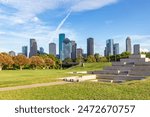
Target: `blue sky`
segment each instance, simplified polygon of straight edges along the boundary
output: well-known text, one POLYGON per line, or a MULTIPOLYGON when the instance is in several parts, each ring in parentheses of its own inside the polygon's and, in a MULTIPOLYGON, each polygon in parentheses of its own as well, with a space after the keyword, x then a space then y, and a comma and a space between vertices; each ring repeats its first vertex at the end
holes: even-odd
POLYGON ((68 38, 77 42, 78 46, 84 49, 84 52, 86 52, 86 39, 89 37, 93 37, 95 40, 95 52, 100 53, 102 56, 105 45, 106 40, 112 38, 116 43, 120 43, 120 52, 125 51, 125 40, 127 36, 130 36, 133 44, 141 44, 141 51, 150 51, 150 7, 149 9, 150 0, 54 0, 0 0, 0 52, 13 50, 17 52, 17 53, 21 52, 21 47, 25 45, 29 45, 29 39, 33 38, 37 39, 38 47, 44 47, 45 51, 48 52, 48 43, 53 42, 57 43, 57 51, 58 49, 58 33, 65 33, 68 38))

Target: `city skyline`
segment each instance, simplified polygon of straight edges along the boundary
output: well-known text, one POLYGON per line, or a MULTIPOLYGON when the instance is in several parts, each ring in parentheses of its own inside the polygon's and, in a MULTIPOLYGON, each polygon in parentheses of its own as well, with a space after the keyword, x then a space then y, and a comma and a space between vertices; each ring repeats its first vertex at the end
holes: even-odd
MULTIPOLYGON (((60 41, 58 45, 60 48, 61 42, 62 44, 62 50, 61 49, 57 49, 62 51, 63 52, 59 52, 62 54, 62 58, 59 54, 56 54, 57 46, 57 44, 53 43, 49 43, 49 52, 47 53, 43 47, 39 47, 38 49, 38 44, 36 40, 37 39, 29 39, 30 49, 28 52, 28 46, 22 46, 22 51, 18 53, 17 53, 13 50, 5 53, 7 53, 12 56, 19 55, 25 55, 26 57, 30 57, 35 56, 39 54, 51 54, 62 60, 64 60, 66 58, 77 59, 75 58, 80 56, 78 56, 79 54, 77 53, 82 53, 82 56, 87 56, 85 57, 92 55, 98 54, 100 53, 96 53, 94 49, 95 44, 94 43, 94 38, 91 37, 87 38, 87 52, 84 51, 83 48, 80 48, 76 45, 79 45, 73 40, 68 39, 64 33, 60 33, 62 34, 59 34, 60 40, 58 41, 60 41), (64 38, 66 39, 62 40, 62 37, 64 38)), ((101 56, 105 56, 118 55, 122 53, 121 51, 120 53, 120 45, 119 43, 115 43, 115 40, 113 39, 108 39, 107 38, 106 43, 103 53, 104 52, 101 56)), ((145 52, 141 50, 141 49, 141 45, 136 43, 137 44, 133 44, 130 37, 128 36, 125 40, 124 46, 126 47, 126 51, 122 51, 125 52, 130 52, 132 54, 137 52, 135 52, 135 48, 139 48, 140 50, 136 50, 136 51, 145 52)))
MULTIPOLYGON (((100 53, 102 56, 105 45, 105 41, 110 38, 115 40, 116 42, 120 44, 121 49, 120 52, 126 51, 126 47, 124 45, 126 37, 129 36, 133 44, 140 43, 141 47, 144 51, 150 50, 150 44, 149 46, 150 36, 150 16, 148 15, 150 12, 149 5, 150 1, 146 0, 104 0, 85 0, 81 1, 77 0, 63 0, 63 2, 60 0, 52 1, 54 0, 45 0, 38 2, 31 0, 28 3, 24 0, 20 1, 16 0, 2 0, 0 3, 0 51, 3 52, 3 51, 8 52, 12 50, 20 54, 22 45, 27 45, 29 48, 29 39, 33 38, 37 39, 38 47, 44 47, 46 53, 50 52, 49 51, 47 43, 55 43, 58 45, 59 37, 58 36, 59 33, 65 33, 70 40, 75 40, 78 44, 78 48, 82 48, 85 52, 87 51, 85 42, 88 37, 93 37, 95 42, 95 53, 100 53), (33 1, 35 5, 33 7, 33 1)), ((57 47, 57 55, 58 53, 58 46, 57 47)))

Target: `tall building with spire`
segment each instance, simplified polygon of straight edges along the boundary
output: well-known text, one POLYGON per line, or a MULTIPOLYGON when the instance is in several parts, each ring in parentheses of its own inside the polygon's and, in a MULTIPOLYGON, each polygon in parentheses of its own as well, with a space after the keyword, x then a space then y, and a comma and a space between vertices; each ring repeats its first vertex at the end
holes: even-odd
POLYGON ((126 42, 126 52, 128 52, 132 53, 132 50, 131 39, 130 37, 127 37, 126 42))

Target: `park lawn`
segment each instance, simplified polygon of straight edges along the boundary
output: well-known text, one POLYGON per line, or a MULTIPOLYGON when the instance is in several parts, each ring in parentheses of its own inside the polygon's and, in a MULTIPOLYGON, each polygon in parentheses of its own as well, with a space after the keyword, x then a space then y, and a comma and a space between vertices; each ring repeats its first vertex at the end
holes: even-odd
POLYGON ((85 66, 84 67, 78 66, 73 67, 68 69, 70 71, 90 71, 97 70, 101 70, 104 68, 102 67, 111 66, 111 63, 107 62, 102 62, 104 63, 84 63, 85 66))
POLYGON ((85 67, 80 67, 78 66, 71 69, 65 70, 21 70, 23 71, 17 70, 10 70, 10 71, 8 70, 0 71, 0 88, 3 87, 7 87, 16 86, 32 84, 40 83, 44 83, 58 81, 59 79, 57 78, 59 78, 70 76, 74 76, 79 74, 68 74, 68 72, 72 71, 91 70, 95 70, 99 69, 99 70, 103 68, 105 66, 107 66, 111 64, 109 63, 91 63, 87 64, 89 63, 85 64, 85 67))
POLYGON ((58 78, 64 77, 67 76, 71 76, 71 74, 69 74, 63 70, 21 70, 23 71, 17 70, 13 70, 15 71, 1 71, 0 74, 0 87, 8 87, 22 85, 32 84, 41 83, 52 82, 60 80, 58 78))
POLYGON ((35 88, 30 89, 26 89, 11 91, 0 92, 0 99, 4 99, 15 100, 19 99, 20 100, 150 100, 150 79, 146 79, 148 80, 137 81, 133 81, 121 84, 108 83, 92 82, 88 82, 76 83, 61 85, 52 86, 35 88))

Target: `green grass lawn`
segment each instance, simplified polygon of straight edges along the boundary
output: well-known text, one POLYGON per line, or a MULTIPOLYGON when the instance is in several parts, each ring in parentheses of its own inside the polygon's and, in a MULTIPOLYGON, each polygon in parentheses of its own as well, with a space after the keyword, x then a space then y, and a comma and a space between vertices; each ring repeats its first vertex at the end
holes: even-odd
POLYGON ((25 70, 21 71, 17 70, 15 71, 1 71, 0 74, 0 87, 4 87, 13 86, 22 85, 31 84, 40 83, 51 82, 59 80, 59 79, 56 78, 66 77, 64 76, 69 76, 72 74, 68 74, 66 71, 62 70, 25 70))
POLYGON ((83 67, 78 66, 70 68, 69 71, 88 71, 97 70, 101 70, 104 68, 102 67, 109 66, 112 64, 110 63, 85 63, 85 66, 83 67))
POLYGON ((148 80, 142 81, 135 81, 129 82, 122 84, 101 83, 91 82, 75 83, 63 85, 53 86, 36 88, 19 90, 13 91, 0 92, 0 99, 12 99, 39 100, 83 100, 118 100, 116 99, 125 100, 135 100, 133 99, 139 100, 143 100, 150 99, 150 80, 146 79, 148 80))
POLYGON ((6 87, 22 85, 33 84, 39 83, 43 83, 56 81, 60 80, 57 78, 60 78, 68 76, 72 76, 75 74, 68 74, 68 72, 73 71, 80 71, 80 69, 85 70, 92 70, 101 69, 105 66, 107 66, 111 63, 94 63, 90 64, 86 64, 84 68, 82 67, 78 67, 80 66, 73 68, 75 69, 63 70, 24 70, 22 71, 18 70, 10 71, 12 70, 8 71, 7 70, 5 71, 0 71, 0 87, 6 87), (97 67, 94 67, 95 66, 97 67))
MULTIPOLYGON (((30 100, 28 99, 35 100, 58 100, 56 99, 65 100, 72 100, 72 99, 76 100, 80 99, 89 100, 99 100, 103 99, 106 100, 110 99, 115 100, 120 99, 124 99, 130 100, 134 99, 139 100, 143 100, 147 99, 150 100, 150 78, 148 78, 148 79, 140 81, 133 81, 120 84, 109 83, 91 82, 74 83, 70 84, 51 86, 35 88, 10 91, 6 91, 0 92, 0 99, 12 99, 10 100, 17 99, 23 99, 30 100)), ((52 82, 58 80, 57 78, 68 76, 72 75, 67 73, 67 72, 72 71, 84 71, 99 70, 103 68, 105 66, 109 66, 112 64, 108 63, 91 63, 89 64, 85 64, 85 67, 79 67, 79 66, 66 70, 33 70, 13 71, 1 71, 0 74, 0 87, 4 87, 21 85, 30 84, 49 82, 52 82)))

